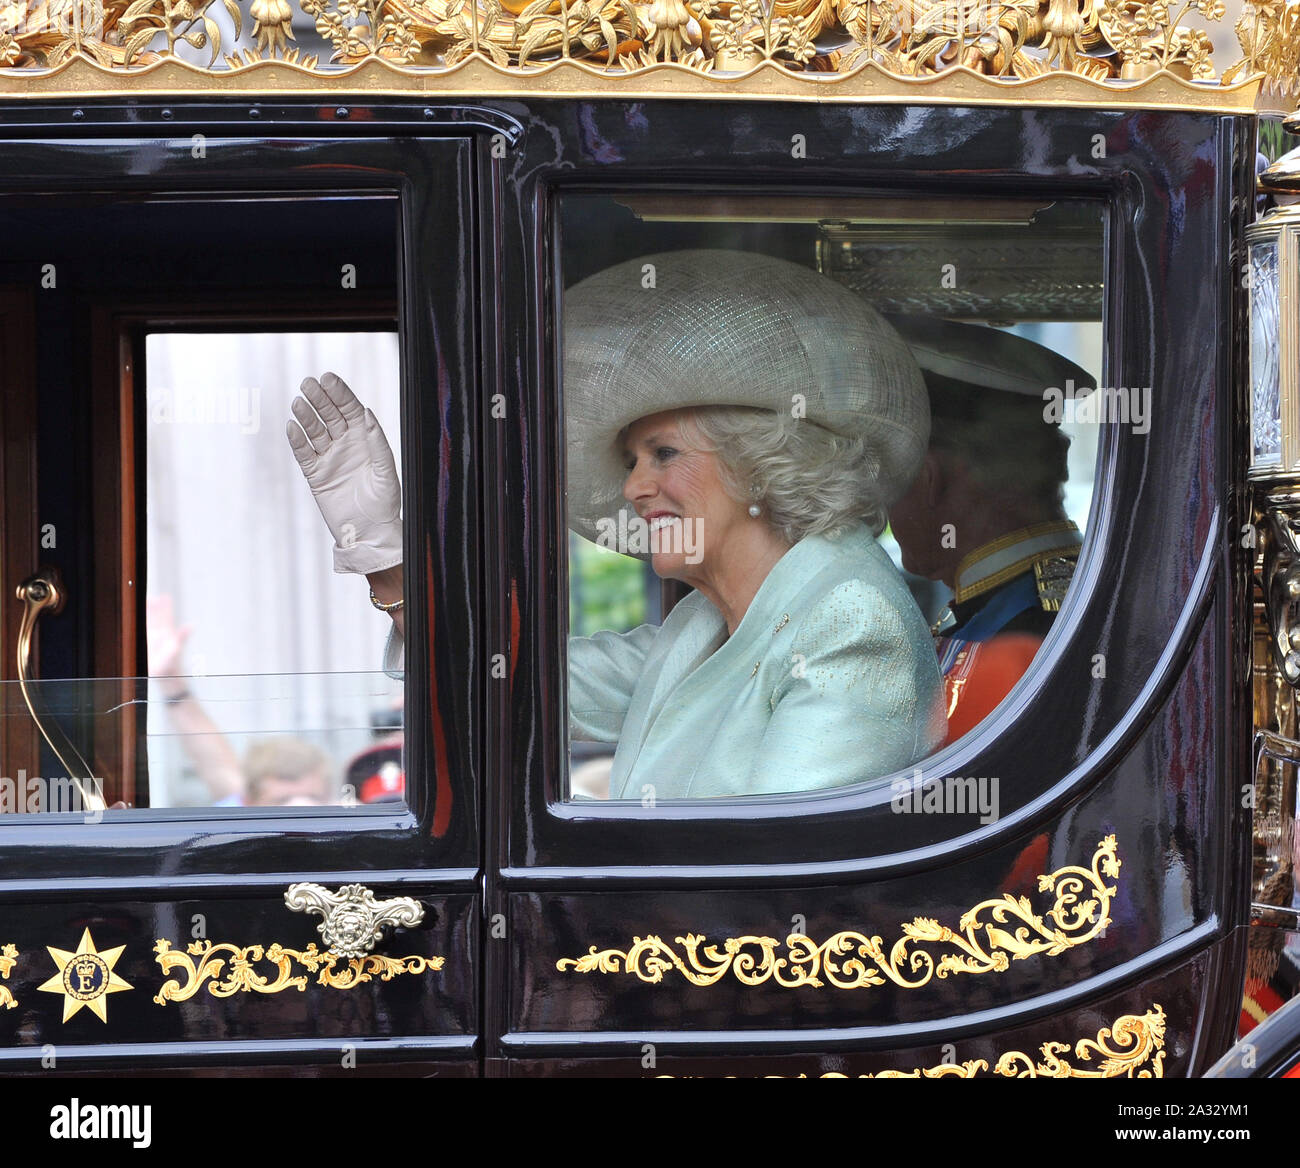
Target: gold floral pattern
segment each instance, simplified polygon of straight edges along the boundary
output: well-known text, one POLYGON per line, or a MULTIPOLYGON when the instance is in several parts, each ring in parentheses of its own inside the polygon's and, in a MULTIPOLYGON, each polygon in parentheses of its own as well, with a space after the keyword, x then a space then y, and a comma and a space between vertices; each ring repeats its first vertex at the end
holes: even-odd
MULTIPOLYGON (((1215 24, 1224 18, 1224 0, 1041 0, 656 0, 8 0, 0 0, 0 70, 44 71, 81 56, 111 70, 130 70, 178 56, 180 45, 207 52, 214 74, 271 59, 312 71, 320 69, 317 56, 292 45, 295 4, 330 47, 329 63, 356 64, 375 56, 418 74, 437 73, 476 57, 509 71, 526 71, 564 60, 580 60, 609 75, 624 75, 668 63, 697 72, 733 76, 769 62, 791 72, 845 74, 871 63, 895 75, 923 77, 964 69, 989 78, 1027 79, 1062 71, 1098 80, 1128 80, 1164 70, 1192 79, 1214 76, 1208 31, 1183 23, 1215 24), (228 12, 237 42, 246 24, 257 47, 233 45, 223 58, 219 8, 228 12)), ((1225 73, 1225 82, 1267 72, 1294 77, 1297 67, 1296 3, 1286 0, 1247 3, 1237 30, 1245 56, 1225 73)))
POLYGON ((443 968, 444 958, 416 956, 395 958, 374 954, 344 959, 332 953, 319 951, 313 942, 304 950, 289 949, 276 942, 264 949, 261 945, 242 946, 206 941, 192 941, 185 952, 175 949, 169 940, 159 939, 154 948, 157 962, 166 976, 178 970, 184 975, 165 982, 153 1000, 159 1004, 190 999, 205 986, 213 997, 229 997, 242 992, 270 994, 292 989, 304 991, 312 973, 317 984, 346 991, 376 978, 387 982, 402 974, 416 974, 443 968), (253 967, 263 961, 274 967, 264 975, 253 967), (301 966, 306 972, 299 972, 294 966, 301 966))
MULTIPOLYGON (((15 964, 18 954, 17 947, 10 942, 0 947, 0 979, 7 979, 15 964)), ((0 985, 0 1008, 13 1009, 18 1003, 7 986, 0 985)))
POLYGON ((315 18, 316 30, 335 48, 334 60, 354 62, 374 54, 403 64, 412 62, 420 50, 420 43, 412 31, 413 15, 392 8, 382 0, 298 0, 303 11, 315 18))
MULTIPOLYGON (((212 62, 220 52, 221 36, 219 27, 208 13, 209 4, 200 3, 197 9, 192 0, 133 0, 123 12, 117 26, 124 40, 123 56, 125 65, 130 65, 146 48, 153 46, 163 53, 174 55, 178 41, 182 41, 197 49, 210 48, 212 62)), ((239 9, 233 0, 221 0, 237 22, 239 9)))
POLYGON ((1222 0, 1187 0, 1171 19, 1169 4, 1162 0, 1102 0, 1100 23, 1107 40, 1118 52, 1123 62, 1120 75, 1127 79, 1140 77, 1161 69, 1168 69, 1196 78, 1213 78, 1212 46, 1207 30, 1187 27, 1180 23, 1189 12, 1199 12, 1208 22, 1222 21, 1226 8, 1222 0))
POLYGON ((920 989, 937 977, 1007 971, 1011 961, 1038 956, 1051 957, 1091 941, 1110 924, 1109 911, 1121 865, 1114 834, 1098 844, 1089 868, 1069 866, 1038 877, 1038 891, 1056 893, 1045 914, 1039 915, 1028 898, 1006 895, 981 902, 963 914, 955 931, 931 918, 917 917, 900 928, 902 935, 886 950, 881 937, 852 930, 840 931, 820 944, 804 934, 790 934, 783 945, 774 937, 750 935, 728 938, 719 946, 706 944, 703 935, 689 934, 675 939, 680 951, 657 936, 635 937, 627 949, 598 949, 594 945, 582 957, 558 959, 556 969, 579 973, 630 974, 647 983, 659 983, 674 970, 695 986, 711 986, 730 974, 747 986, 771 983, 786 988, 831 986, 840 989, 859 989, 892 983, 903 989, 920 989))

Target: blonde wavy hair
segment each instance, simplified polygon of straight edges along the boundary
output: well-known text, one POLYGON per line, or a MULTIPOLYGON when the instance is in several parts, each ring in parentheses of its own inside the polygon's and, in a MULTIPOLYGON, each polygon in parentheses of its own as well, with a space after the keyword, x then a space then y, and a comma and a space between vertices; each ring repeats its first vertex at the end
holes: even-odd
POLYGON ((887 507, 894 500, 885 498, 879 484, 880 464, 867 438, 841 436, 811 421, 768 409, 730 406, 705 406, 679 410, 678 419, 683 436, 718 456, 720 477, 729 495, 744 506, 756 502, 763 508, 763 517, 792 544, 812 534, 835 538, 857 523, 865 523, 876 536, 885 528, 887 507))

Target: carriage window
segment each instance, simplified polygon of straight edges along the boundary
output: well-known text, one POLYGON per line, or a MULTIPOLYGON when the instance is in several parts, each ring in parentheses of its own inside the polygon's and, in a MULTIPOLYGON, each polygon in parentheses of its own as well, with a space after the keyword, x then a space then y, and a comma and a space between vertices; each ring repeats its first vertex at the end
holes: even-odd
POLYGON ((6 606, 1 812, 95 812, 108 808, 220 808, 224 812, 353 808, 404 800, 402 680, 384 650, 401 590, 401 536, 397 198, 369 192, 311 196, 0 200, 15 246, 4 279, 19 310, 5 339, 19 348, 30 412, 20 432, 31 470, 23 490, 9 476, 4 504, 7 594, 26 579, 26 601, 6 606))
POLYGON ((1030 669, 1068 594, 1092 506, 1099 425, 1117 423, 1145 433, 1148 391, 1101 387, 1103 209, 1084 200, 647 192, 562 194, 557 239, 563 288, 558 307, 569 535, 568 707, 571 798, 636 801, 814 793, 898 775, 983 722, 1030 669))

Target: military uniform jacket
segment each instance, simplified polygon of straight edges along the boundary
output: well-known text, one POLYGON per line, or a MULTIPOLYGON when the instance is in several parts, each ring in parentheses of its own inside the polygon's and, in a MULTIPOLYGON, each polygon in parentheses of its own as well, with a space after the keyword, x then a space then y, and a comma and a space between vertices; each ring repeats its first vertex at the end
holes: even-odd
POLYGON ((1070 521, 1054 521, 1011 532, 965 557, 957 573, 957 594, 950 606, 951 621, 936 638, 936 648, 944 678, 949 743, 973 729, 999 705, 1029 667, 1055 619, 1071 579, 1082 539, 1079 529, 1070 521))
POLYGON ((574 738, 618 743, 610 779, 610 797, 635 800, 748 795, 817 790, 863 781, 908 767, 940 745, 945 733, 941 677, 928 630, 901 576, 867 528, 859 525, 835 540, 813 535, 797 543, 775 564, 731 637, 721 613, 700 593, 692 593, 675 607, 661 626, 645 625, 626 633, 603 632, 569 641, 569 729, 574 738))

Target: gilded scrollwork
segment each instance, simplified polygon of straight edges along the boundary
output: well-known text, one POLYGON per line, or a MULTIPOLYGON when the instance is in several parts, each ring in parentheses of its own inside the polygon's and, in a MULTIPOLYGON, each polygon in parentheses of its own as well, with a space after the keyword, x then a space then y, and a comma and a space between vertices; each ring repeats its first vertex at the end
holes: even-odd
POLYGON ((444 958, 413 955, 397 958, 374 954, 345 959, 334 953, 319 951, 313 943, 303 950, 291 949, 275 943, 265 948, 259 945, 244 946, 206 941, 192 941, 184 952, 175 948, 169 940, 159 939, 154 946, 157 961, 164 975, 169 977, 153 1000, 159 1004, 193 998, 205 985, 210 995, 223 998, 246 992, 271 994, 293 989, 303 992, 314 974, 316 984, 334 989, 347 990, 374 980, 389 981, 402 974, 417 974, 443 968, 444 958), (255 968, 259 963, 269 967, 262 973, 255 968))
MULTIPOLYGON (((1042 1043, 1037 1058, 1020 1051, 1008 1051, 998 1058, 991 1074, 1017 1078, 1163 1078, 1166 1019, 1162 1006, 1158 1003, 1142 1015, 1125 1015, 1098 1032, 1096 1038, 1079 1039, 1073 1046, 1074 1063, 1068 1060, 1070 1044, 1053 1041, 1042 1043)), ((931 1078, 950 1077, 973 1078, 989 1073, 989 1063, 981 1058, 957 1063, 944 1063, 906 1071, 890 1070, 856 1076, 860 1078, 931 1078)), ((846 1078, 842 1073, 830 1072, 820 1078, 846 1078)))
POLYGON ((770 936, 749 935, 727 938, 720 946, 707 944, 705 936, 694 934, 676 937, 676 948, 657 936, 635 937, 628 949, 598 949, 594 944, 585 955, 558 959, 556 969, 579 973, 630 974, 647 983, 659 983, 674 970, 695 986, 711 986, 730 974, 747 986, 770 983, 787 988, 831 986, 840 989, 869 988, 890 982, 903 989, 920 989, 937 977, 1006 971, 1012 961, 1038 956, 1051 957, 1091 941, 1110 924, 1109 911, 1121 865, 1115 836, 1109 835, 1097 847, 1089 868, 1068 866, 1038 877, 1038 891, 1056 893, 1050 908, 1040 916, 1028 898, 1005 895, 978 903, 962 916, 955 930, 931 918, 917 917, 900 927, 901 936, 887 950, 881 937, 853 930, 839 931, 821 944, 804 934, 790 934, 783 943, 770 936))
MULTIPOLYGON (((0 979, 8 979, 18 957, 18 951, 15 945, 11 943, 7 943, 0 947, 0 979)), ((16 1008, 17 1002, 8 986, 0 985, 0 1008, 11 1009, 16 1008)))
MULTIPOLYGON (((208 53, 206 71, 215 75, 270 60, 323 76, 324 64, 354 65, 378 57, 412 76, 437 76, 474 57, 521 76, 565 60, 593 66, 592 83, 669 64, 728 81, 770 63, 793 73, 847 75, 869 64, 898 77, 932 77, 963 69, 991 79, 1027 80, 1062 72, 1100 81, 1140 79, 1160 70, 1197 79, 1214 77, 1208 28, 1224 18, 1223 0, 1218 0, 995 0, 607 0, 0 0, 0 70, 30 70, 34 76, 80 56, 112 71, 132 71, 165 60, 208 53), (292 44, 294 11, 301 11, 329 49, 327 63, 310 50, 292 44), (222 25, 235 36, 223 57, 222 25)), ((1244 57, 1224 71, 1224 83, 1268 72, 1278 84, 1293 84, 1300 65, 1296 4, 1287 0, 1247 3, 1237 30, 1244 57)))
POLYGON ((1048 1042, 1040 1046, 1040 1061, 1035 1061, 1023 1052, 1013 1051, 1002 1054, 995 1067, 996 1074, 1018 1078, 1113 1078, 1118 1077, 1163 1078, 1165 1015, 1162 1007, 1158 1004, 1142 1016, 1126 1015, 1117 1020, 1113 1026, 1101 1029, 1095 1039, 1081 1039, 1074 1045, 1074 1059, 1090 1066, 1082 1066, 1066 1061, 1071 1047, 1066 1043, 1048 1042))

